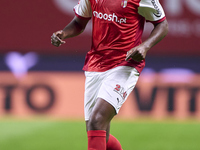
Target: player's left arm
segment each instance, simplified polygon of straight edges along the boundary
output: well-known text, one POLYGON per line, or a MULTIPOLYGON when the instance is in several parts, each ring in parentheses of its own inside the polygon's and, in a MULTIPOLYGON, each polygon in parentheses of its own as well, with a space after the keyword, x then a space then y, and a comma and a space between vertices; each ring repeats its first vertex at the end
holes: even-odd
POLYGON ((150 49, 159 42, 167 35, 168 31, 168 23, 166 19, 165 20, 159 23, 155 24, 154 23, 154 28, 151 33, 149 37, 141 44, 140 45, 133 48, 127 52, 126 61, 127 61, 131 58, 136 61, 140 62, 141 60, 145 59, 147 53, 149 49, 150 49))
POLYGON ((159 1, 160 0, 140 0, 139 6, 138 9, 138 14, 139 14, 145 18, 145 20, 152 22, 154 24, 154 28, 151 33, 149 37, 140 45, 134 48, 127 52, 127 55, 126 60, 130 59, 131 58, 138 62, 146 58, 146 54, 148 51, 150 49, 159 42, 167 35, 168 31, 168 24, 166 19, 164 10, 159 1))

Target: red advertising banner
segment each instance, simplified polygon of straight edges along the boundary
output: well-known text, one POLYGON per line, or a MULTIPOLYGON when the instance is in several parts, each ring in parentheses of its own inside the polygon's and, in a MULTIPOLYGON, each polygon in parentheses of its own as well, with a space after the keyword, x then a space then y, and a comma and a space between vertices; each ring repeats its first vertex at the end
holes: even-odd
MULTIPOLYGON (((3 54, 9 51, 17 51, 25 53, 29 51, 34 51, 40 54, 67 54, 71 53, 75 54, 86 53, 90 49, 91 39, 91 23, 89 23, 85 31, 80 36, 67 40, 66 44, 58 48, 53 47, 50 42, 50 37, 52 33, 63 28, 74 16, 73 8, 78 2, 78 0, 36 0, 32 1, 28 0, 1 0, 0 9, 0 19, 1 17, 0 26, 1 31, 0 42, 0 53, 3 54)), ((200 0, 159 0, 164 8, 169 24, 169 33, 166 38, 149 52, 149 55, 196 55, 200 56, 200 44, 199 40, 200 36, 200 0)), ((152 27, 149 23, 147 23, 144 34, 144 39, 147 37, 152 27)))

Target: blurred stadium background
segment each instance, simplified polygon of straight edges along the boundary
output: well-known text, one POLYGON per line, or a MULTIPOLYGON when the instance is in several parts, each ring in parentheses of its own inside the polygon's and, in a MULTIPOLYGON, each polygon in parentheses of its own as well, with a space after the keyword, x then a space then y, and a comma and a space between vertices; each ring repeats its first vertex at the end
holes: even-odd
MULTIPOLYGON (((50 38, 53 32, 62 29, 74 17, 73 8, 76 4, 78 0, 36 0, 32 1, 28 0, 0 0, 0 27, 1 31, 0 42, 0 150, 52 149, 86 149, 87 142, 83 117, 83 109, 84 75, 82 69, 86 52, 90 49, 91 39, 91 22, 83 33, 77 37, 67 40, 65 45, 57 48, 51 45, 50 38), (78 138, 79 145, 75 142, 78 138)), ((140 150, 152 149, 173 150, 177 149, 188 150, 198 150, 200 146, 198 140, 200 136, 200 51, 200 0, 159 0, 164 8, 169 24, 169 32, 166 38, 148 52, 146 60, 146 66, 142 73, 138 83, 135 89, 131 94, 118 115, 114 120, 111 132, 119 138, 122 142, 124 150, 131 150, 135 149, 140 150)), ((149 35, 152 25, 148 22, 145 27, 144 35, 144 39, 149 35)))

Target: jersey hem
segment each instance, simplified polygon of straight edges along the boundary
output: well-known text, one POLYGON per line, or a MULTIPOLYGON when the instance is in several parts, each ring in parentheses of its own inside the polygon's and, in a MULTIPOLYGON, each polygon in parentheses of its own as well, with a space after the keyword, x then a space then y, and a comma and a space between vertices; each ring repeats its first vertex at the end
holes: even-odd
POLYGON ((107 71, 116 67, 123 66, 127 66, 135 68, 140 74, 145 66, 145 60, 146 59, 142 60, 142 62, 138 64, 135 64, 126 62, 116 65, 112 67, 102 69, 96 68, 89 68, 86 66, 84 66, 82 70, 84 71, 97 72, 103 72, 107 71))

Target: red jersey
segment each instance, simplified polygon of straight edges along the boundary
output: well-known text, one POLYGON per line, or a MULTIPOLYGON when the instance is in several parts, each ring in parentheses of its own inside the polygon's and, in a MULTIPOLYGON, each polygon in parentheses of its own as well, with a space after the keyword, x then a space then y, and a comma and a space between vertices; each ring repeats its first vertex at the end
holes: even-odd
POLYGON ((75 14, 79 17, 83 18, 88 19, 92 18, 93 27, 92 34, 92 43, 91 50, 87 53, 83 70, 88 71, 95 71, 99 72, 106 71, 115 67, 120 66, 128 66, 135 67, 140 73, 145 65, 145 60, 140 61, 142 62, 137 62, 131 59, 129 61, 125 61, 126 56, 127 52, 132 48, 141 44, 141 39, 144 27, 145 20, 149 21, 153 23, 157 23, 161 22, 165 20, 165 14, 162 7, 159 2, 159 0, 80 0, 78 4, 74 8, 75 14))

